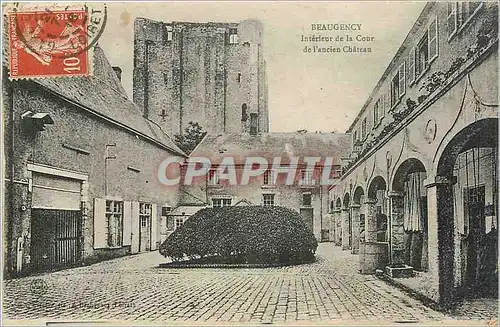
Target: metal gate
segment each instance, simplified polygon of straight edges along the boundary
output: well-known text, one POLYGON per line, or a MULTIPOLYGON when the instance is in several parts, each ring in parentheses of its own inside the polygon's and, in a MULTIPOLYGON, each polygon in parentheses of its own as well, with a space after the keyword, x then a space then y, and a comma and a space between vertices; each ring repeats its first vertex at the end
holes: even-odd
POLYGON ((76 210, 32 209, 31 234, 31 268, 35 271, 42 271, 68 267, 76 265, 81 262, 81 253, 82 239, 81 212, 76 210))

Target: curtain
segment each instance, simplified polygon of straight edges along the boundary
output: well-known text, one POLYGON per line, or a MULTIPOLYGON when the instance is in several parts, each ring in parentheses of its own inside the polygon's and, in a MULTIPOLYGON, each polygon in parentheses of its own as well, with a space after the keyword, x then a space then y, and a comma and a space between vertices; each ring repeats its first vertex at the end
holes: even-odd
POLYGON ((405 231, 414 231, 412 232, 422 231, 423 227, 423 218, 422 205, 423 185, 422 181, 425 177, 423 172, 414 173, 408 174, 408 181, 405 182, 404 202, 403 213, 403 218, 404 216, 403 225, 405 231))

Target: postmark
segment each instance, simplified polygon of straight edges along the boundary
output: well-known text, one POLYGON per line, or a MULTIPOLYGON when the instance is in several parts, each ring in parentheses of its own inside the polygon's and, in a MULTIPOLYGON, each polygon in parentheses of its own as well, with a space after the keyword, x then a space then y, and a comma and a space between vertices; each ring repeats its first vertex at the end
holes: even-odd
POLYGON ((91 4, 92 5, 68 6, 64 8, 55 8, 25 7, 17 5, 8 12, 9 31, 9 75, 10 79, 68 76, 88 76, 92 74, 92 50, 104 30, 107 17, 107 11, 105 5, 91 4))

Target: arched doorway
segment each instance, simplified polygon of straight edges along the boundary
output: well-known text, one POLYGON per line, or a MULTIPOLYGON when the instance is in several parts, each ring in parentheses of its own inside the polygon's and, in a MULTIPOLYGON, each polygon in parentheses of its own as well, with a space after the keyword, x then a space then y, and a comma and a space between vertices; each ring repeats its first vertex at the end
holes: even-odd
POLYGON ((387 224, 386 187, 386 181, 380 176, 376 176, 371 182, 368 188, 367 197, 364 202, 365 222, 365 232, 364 230, 365 241, 360 244, 360 272, 363 274, 373 274, 378 269, 385 269, 388 262, 387 224))
POLYGON ((419 271, 428 271, 428 228, 427 205, 427 190, 424 186, 424 181, 427 176, 426 170, 422 162, 417 159, 411 158, 404 161, 397 169, 393 181, 392 190, 401 196, 397 199, 393 199, 392 204, 391 237, 392 235, 391 264, 396 265, 403 264, 408 265, 419 271))
POLYGON ((367 203, 369 203, 367 209, 371 206, 373 206, 374 211, 373 215, 367 215, 370 220, 375 218, 375 221, 366 221, 367 232, 367 241, 372 242, 373 238, 369 234, 375 231, 375 241, 380 242, 387 242, 387 221, 388 223, 387 214, 387 201, 386 194, 387 185, 382 176, 376 176, 369 185, 367 203), (371 225, 376 226, 375 230, 374 230, 368 226, 371 225))
POLYGON ((489 118, 474 122, 456 134, 446 147, 440 157, 437 169, 437 176, 448 183, 441 183, 437 189, 439 273, 440 279, 440 295, 442 301, 448 301, 455 297, 498 297, 498 291, 498 180, 497 169, 498 153, 497 149, 498 139, 498 118, 489 118))
POLYGON ((364 192, 361 186, 357 186, 354 192, 353 201, 351 207, 352 229, 353 239, 352 246, 352 254, 359 254, 359 245, 360 239, 364 239, 365 220, 364 207, 364 192))
POLYGON ((341 214, 342 220, 342 249, 344 250, 351 249, 352 243, 352 224, 350 210, 350 197, 349 193, 345 193, 344 197, 342 202, 343 206, 341 214))

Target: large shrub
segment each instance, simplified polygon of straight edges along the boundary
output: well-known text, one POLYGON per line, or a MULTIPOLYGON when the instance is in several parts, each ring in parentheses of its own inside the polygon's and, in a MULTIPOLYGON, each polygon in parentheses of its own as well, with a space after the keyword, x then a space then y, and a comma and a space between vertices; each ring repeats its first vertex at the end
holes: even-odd
POLYGON ((222 263, 299 263, 314 260, 314 253, 317 247, 317 242, 312 232, 306 225, 297 212, 283 207, 243 206, 239 207, 205 208, 199 211, 187 220, 184 224, 168 237, 160 247, 160 253, 175 260, 180 260, 185 258, 196 259, 203 258, 222 263))

